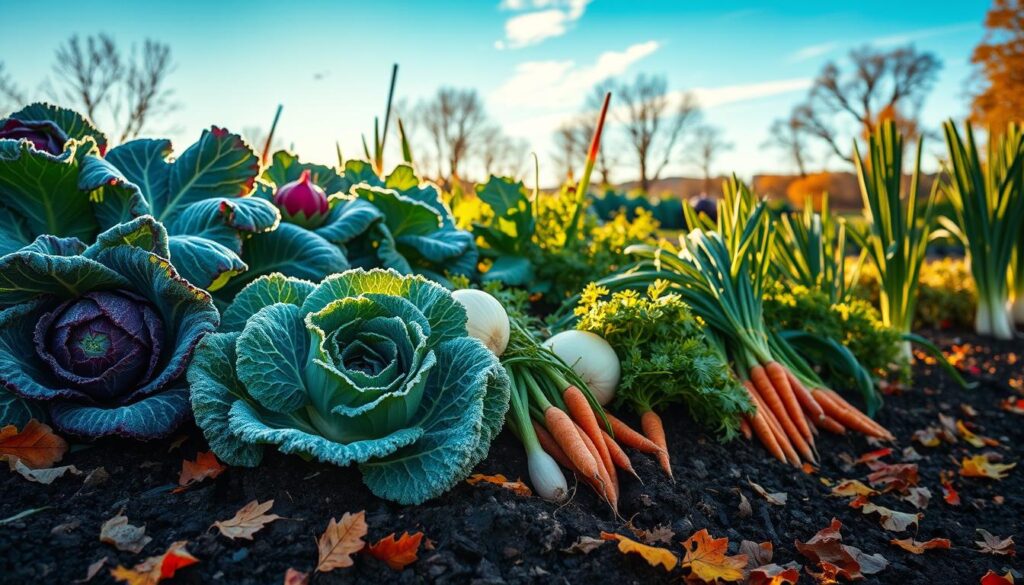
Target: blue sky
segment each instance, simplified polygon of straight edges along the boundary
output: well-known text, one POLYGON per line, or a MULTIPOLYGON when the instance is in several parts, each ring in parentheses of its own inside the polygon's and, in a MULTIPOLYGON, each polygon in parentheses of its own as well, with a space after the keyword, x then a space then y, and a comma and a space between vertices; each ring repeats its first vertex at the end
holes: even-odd
MULTIPOLYGON (((302 1, 286 2, 253 1, 95 2, 0 0, 0 9, 9 25, 0 39, 0 57, 13 77, 32 90, 48 76, 56 45, 70 34, 110 33, 125 46, 152 37, 171 44, 177 66, 171 81, 181 108, 151 126, 148 133, 170 136, 180 148, 196 139, 201 129, 215 123, 235 130, 268 124, 278 102, 285 105, 279 134, 306 159, 333 162, 336 139, 347 153, 357 154, 360 134, 372 129, 372 117, 382 113, 391 62, 401 64, 397 95, 412 104, 444 85, 479 89, 490 115, 511 134, 528 141, 544 162, 552 150, 551 133, 558 122, 579 111, 586 89, 607 75, 666 74, 672 91, 695 90, 704 103, 704 120, 721 128, 734 146, 717 160, 714 170, 752 173, 789 170, 779 154, 761 147, 772 119, 787 114, 824 63, 866 43, 886 48, 909 42, 939 55, 944 69, 922 112, 925 125, 936 127, 945 116, 962 117, 967 111, 963 84, 970 74, 969 53, 982 36, 987 1, 734 2, 635 0, 465 0, 446 2, 376 0, 357 2, 302 1)), ((672 174, 697 172, 682 156, 670 169, 672 174)), ((544 176, 555 177, 549 164, 544 176)))

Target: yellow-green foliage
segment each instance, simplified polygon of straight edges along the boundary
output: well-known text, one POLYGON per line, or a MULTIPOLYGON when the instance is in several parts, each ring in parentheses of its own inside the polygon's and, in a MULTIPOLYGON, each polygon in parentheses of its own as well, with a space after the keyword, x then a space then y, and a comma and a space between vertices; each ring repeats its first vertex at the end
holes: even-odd
MULTIPOLYGON (((977 300, 977 292, 968 266, 964 258, 945 258, 927 261, 921 268, 917 307, 915 313, 914 323, 916 328, 966 328, 973 327, 977 300)), ((855 294, 877 306, 878 300, 878 290, 872 266, 865 264, 858 280, 855 294)))

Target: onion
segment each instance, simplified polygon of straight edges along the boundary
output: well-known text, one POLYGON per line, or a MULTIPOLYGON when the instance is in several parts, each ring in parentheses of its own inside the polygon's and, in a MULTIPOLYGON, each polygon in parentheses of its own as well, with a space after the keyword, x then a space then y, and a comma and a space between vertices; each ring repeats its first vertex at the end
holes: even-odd
POLYGON ((474 289, 461 289, 453 292, 452 296, 464 307, 467 313, 467 328, 469 335, 476 338, 485 344, 496 356, 500 357, 508 346, 510 332, 510 327, 508 315, 501 303, 491 295, 483 291, 474 289))
POLYGON ((528 451, 528 467, 531 483, 539 496, 548 501, 555 502, 563 502, 568 495, 568 489, 565 477, 557 462, 547 453, 540 448, 528 451))
POLYGON ((547 340, 545 344, 550 350, 572 368, 588 386, 594 396, 601 405, 607 405, 614 397, 615 391, 620 378, 620 362, 614 350, 607 341, 598 335, 587 331, 569 330, 560 333, 547 340))

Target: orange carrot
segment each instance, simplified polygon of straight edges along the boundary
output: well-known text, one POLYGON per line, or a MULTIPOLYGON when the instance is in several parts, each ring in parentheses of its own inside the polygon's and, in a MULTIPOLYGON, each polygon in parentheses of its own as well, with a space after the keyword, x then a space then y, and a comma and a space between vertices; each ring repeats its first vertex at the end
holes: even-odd
POLYGON ((613 462, 615 466, 629 473, 639 480, 640 478, 634 469, 628 456, 619 444, 606 432, 602 430, 602 436, 613 462))
POLYGON ((880 438, 887 438, 885 433, 881 432, 872 425, 864 421, 867 417, 849 405, 844 405, 834 400, 832 396, 821 389, 817 389, 812 396, 817 400, 827 415, 833 418, 845 427, 869 436, 880 438))
POLYGON ((826 415, 825 418, 817 422, 817 426, 830 432, 836 434, 845 434, 846 430, 844 426, 834 419, 826 415))
POLYGON ((607 446, 603 438, 601 428, 597 418, 591 406, 586 397, 580 389, 573 385, 569 385, 562 394, 568 413, 578 426, 590 439, 597 449, 601 461, 610 473, 614 477, 614 466, 607 446))
POLYGON ((614 467, 608 469, 601 458, 596 446, 587 434, 577 426, 577 430, 581 439, 590 453, 598 462, 599 483, 595 488, 599 494, 603 496, 617 513, 617 506, 618 498, 616 478, 613 477, 614 471, 614 467))
POLYGON ((531 421, 540 444, 543 449, 562 466, 576 473, 578 471, 565 453, 546 429, 535 421, 531 421))
POLYGON ((660 448, 646 437, 636 431, 606 411, 605 415, 612 427, 615 439, 621 444, 630 447, 634 448, 644 453, 655 454, 659 452, 660 448))
POLYGON ((750 395, 751 401, 755 403, 756 409, 754 415, 750 417, 750 424, 761 442, 770 453, 779 460, 785 463, 787 461, 786 457, 778 443, 772 430, 769 426, 764 414, 763 408, 759 406, 759 402, 756 397, 751 383, 748 380, 743 382, 750 395))
POLYGON ((743 436, 749 441, 752 437, 752 430, 746 418, 741 418, 740 423, 740 431, 743 436))
POLYGON ((764 369, 771 383, 776 390, 783 403, 790 418, 807 443, 813 444, 813 436, 807 423, 806 416, 800 404, 790 383, 788 370, 777 362, 773 361, 764 365, 764 369))
POLYGON ((645 436, 660 448, 656 455, 661 467, 670 478, 674 479, 671 466, 664 429, 661 419, 653 410, 648 410, 641 415, 641 426, 645 436))
POLYGON ((866 424, 875 429, 876 433, 888 440, 895 440, 895 438, 890 432, 877 422, 869 417, 844 399, 839 394, 832 390, 826 388, 821 390, 827 394, 832 401, 841 407, 852 412, 862 420, 866 424))
POLYGON ((792 373, 787 370, 787 375, 790 385, 800 404, 803 408, 809 418, 813 421, 819 421, 826 417, 820 406, 812 397, 810 393, 807 389, 792 373))
POLYGON ((750 378, 754 385, 758 394, 781 427, 789 441, 807 460, 814 461, 813 453, 788 415, 786 408, 776 389, 772 384, 763 367, 758 364, 750 369, 750 378))
POLYGON ((745 384, 751 384, 748 388, 752 397, 755 401, 757 407, 766 422, 769 429, 773 434, 778 445, 781 450, 785 455, 783 460, 787 461, 796 466, 802 465, 800 459, 789 438, 783 430, 781 425, 770 409, 765 404, 753 383, 748 380, 745 384))
POLYGON ((552 406, 545 410, 544 415, 547 428, 556 442, 562 449, 573 464, 585 478, 600 481, 601 476, 598 469, 598 461, 593 457, 579 433, 576 426, 565 412, 556 407, 552 406))

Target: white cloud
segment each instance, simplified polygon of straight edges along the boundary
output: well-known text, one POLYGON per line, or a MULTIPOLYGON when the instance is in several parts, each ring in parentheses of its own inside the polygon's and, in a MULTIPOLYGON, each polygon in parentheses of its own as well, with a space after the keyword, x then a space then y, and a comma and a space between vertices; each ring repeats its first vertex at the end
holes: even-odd
MULTIPOLYGON (((691 90, 701 107, 707 109, 734 103, 750 101, 782 94, 805 90, 809 88, 814 81, 810 78, 795 78, 782 80, 707 88, 696 88, 691 90)), ((682 95, 681 91, 678 95, 682 95)))
POLYGON ((875 46, 883 47, 908 44, 920 40, 968 31, 980 30, 980 24, 972 22, 962 23, 949 25, 916 30, 873 39, 869 43, 875 46))
POLYGON ((502 0, 499 9, 519 12, 525 10, 531 11, 511 17, 505 22, 505 39, 494 42, 497 49, 509 48, 514 49, 536 44, 548 39, 564 35, 572 24, 582 17, 590 0, 502 0))
POLYGON ((807 60, 822 56, 832 52, 839 47, 839 43, 835 41, 806 46, 796 51, 790 55, 788 60, 791 62, 798 62, 807 60))
POLYGON ((661 45, 656 41, 648 41, 630 46, 623 51, 609 51, 601 54, 593 64, 581 66, 570 60, 531 61, 517 65, 515 72, 509 79, 490 94, 489 99, 496 107, 570 110, 578 107, 592 87, 610 77, 622 74, 638 61, 658 50, 661 45))

